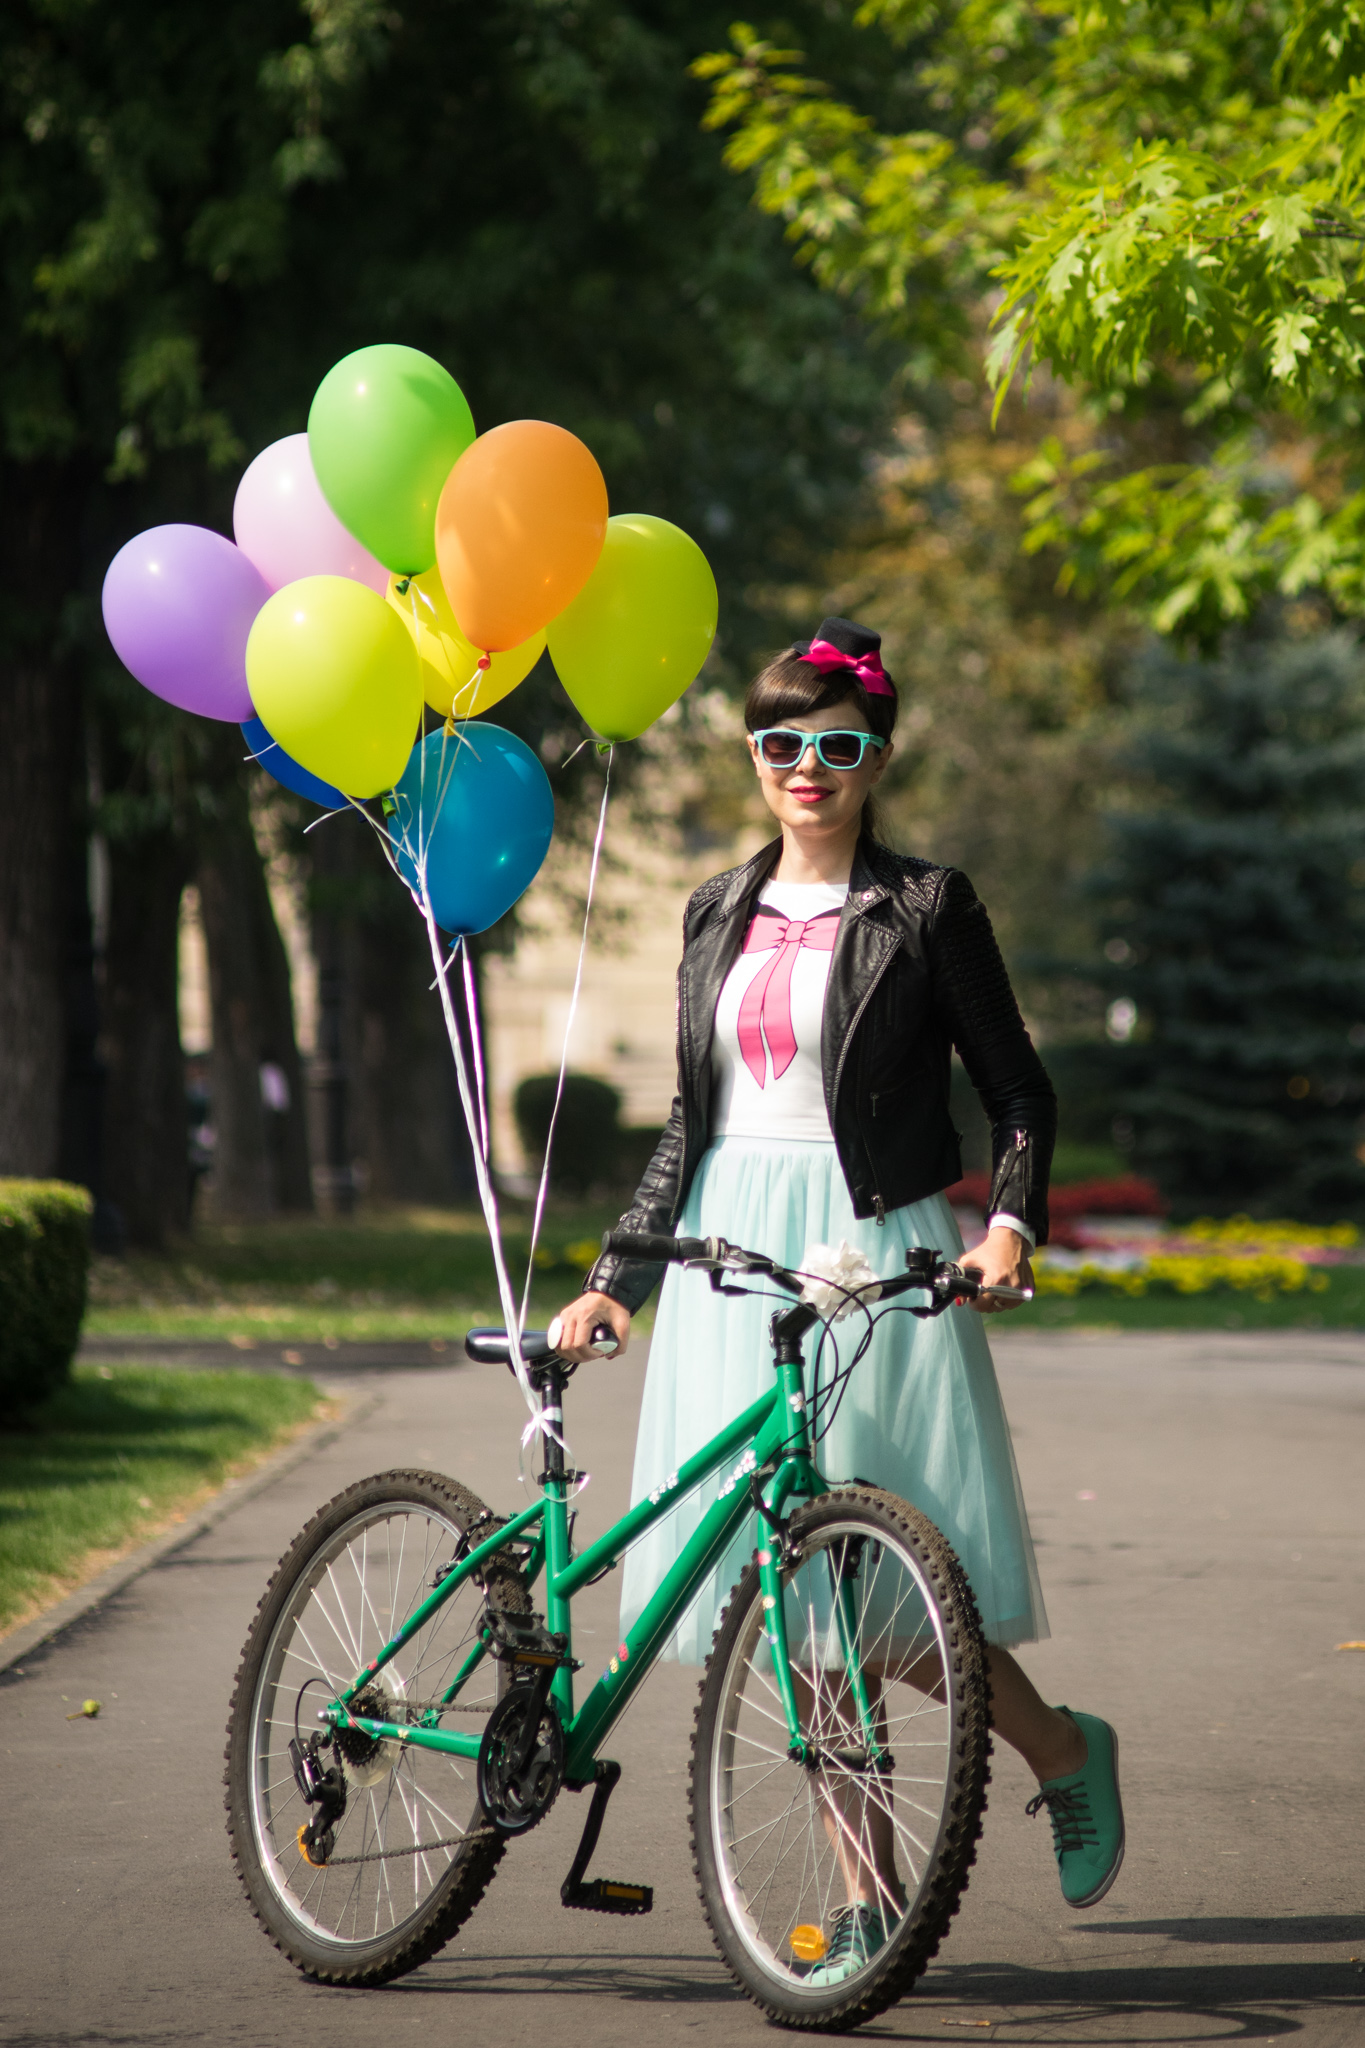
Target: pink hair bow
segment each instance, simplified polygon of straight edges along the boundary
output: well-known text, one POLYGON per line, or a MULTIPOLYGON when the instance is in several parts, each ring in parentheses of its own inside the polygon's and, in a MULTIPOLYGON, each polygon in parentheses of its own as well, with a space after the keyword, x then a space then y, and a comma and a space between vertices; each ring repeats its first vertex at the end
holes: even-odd
POLYGON ((886 678, 879 653, 875 650, 861 657, 855 657, 843 652, 827 640, 817 638, 811 641, 808 651, 802 658, 822 671, 843 668, 851 670, 869 694, 891 696, 893 692, 886 678))

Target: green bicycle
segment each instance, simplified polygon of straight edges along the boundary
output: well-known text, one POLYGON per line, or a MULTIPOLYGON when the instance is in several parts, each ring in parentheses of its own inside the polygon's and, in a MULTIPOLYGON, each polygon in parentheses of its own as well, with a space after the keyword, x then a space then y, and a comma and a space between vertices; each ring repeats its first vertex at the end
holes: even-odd
MULTIPOLYGON (((454 1480, 430 1472, 390 1471, 348 1487, 309 1521, 277 1568, 247 1636, 230 1708, 225 1778, 229 1833, 238 1875, 262 1927, 302 1973, 326 1983, 375 1986, 419 1965, 448 1941, 477 1905, 509 1842, 542 1819, 561 1789, 593 1791, 580 1845, 560 1894, 566 1907, 630 1914, 650 1911, 650 1887, 585 1876, 621 1768, 598 1752, 708 1574, 750 1518, 759 1541, 723 1613, 706 1666, 692 1740, 691 1803, 695 1870, 709 1927, 737 1984, 776 2023, 840 2030, 869 2019, 907 1993, 936 1951, 965 1887, 984 1810, 990 1748, 989 1689, 981 1628, 963 1567, 938 1529, 911 1504, 856 1480, 831 1486, 816 1465, 816 1447, 877 1318, 871 1289, 844 1295, 863 1327, 852 1363, 821 1373, 830 1320, 799 1298, 771 1318, 775 1385, 593 1544, 576 1554, 561 1419, 570 1366, 535 1332, 521 1342, 542 1418, 541 1498, 509 1518, 494 1513, 454 1480), (636 1537, 714 1474, 717 1496, 604 1672, 576 1702, 571 1612, 574 1595, 609 1571, 636 1537), (824 1323, 809 1393, 802 1339, 824 1323)), ((613 1234, 603 1244, 622 1254, 705 1269, 722 1292, 747 1279, 799 1297, 808 1277, 724 1242, 613 1234)), ((977 1277, 925 1249, 879 1287, 880 1302, 919 1289, 924 1317, 979 1292, 977 1277)), ((465 1348, 479 1362, 509 1362, 505 1331, 471 1331, 465 1348)))

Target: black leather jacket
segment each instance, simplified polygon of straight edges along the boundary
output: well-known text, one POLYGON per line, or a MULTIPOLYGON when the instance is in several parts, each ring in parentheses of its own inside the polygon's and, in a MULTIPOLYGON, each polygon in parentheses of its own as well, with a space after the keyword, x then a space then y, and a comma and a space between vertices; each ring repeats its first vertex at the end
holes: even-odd
MULTIPOLYGON (((831 1126, 856 1216, 867 1218, 936 1193, 961 1178, 960 1142, 949 1109, 951 1049, 956 1048, 991 1120, 993 1167, 989 1209, 1017 1215, 1047 1241, 1047 1183, 1056 1126, 1055 1094, 1021 1018, 987 914, 963 872, 898 854, 866 838, 859 844, 831 961, 822 1027, 822 1067, 831 1126)), ((746 863, 703 884, 688 901, 678 982, 678 1093, 667 1126, 621 1228, 672 1231, 710 1137, 711 1039, 721 986, 735 962, 758 895, 781 854, 779 839, 746 863)), ((586 1283, 636 1311, 659 1281, 662 1266, 603 1255, 586 1283)))

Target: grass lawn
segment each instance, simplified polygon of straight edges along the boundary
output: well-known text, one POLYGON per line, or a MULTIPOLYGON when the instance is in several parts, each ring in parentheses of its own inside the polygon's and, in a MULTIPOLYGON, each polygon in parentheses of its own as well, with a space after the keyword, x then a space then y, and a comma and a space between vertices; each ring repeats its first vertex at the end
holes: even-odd
POLYGON ((325 1410, 317 1388, 305 1380, 235 1371, 187 1373, 135 1366, 77 1367, 72 1382, 31 1415, 26 1426, 0 1431, 0 1631, 40 1611, 127 1550, 170 1524, 228 1479, 325 1410))
MULTIPOLYGON (((339 1339, 459 1338, 471 1323, 503 1323, 482 1215, 476 1210, 400 1209, 368 1212, 347 1220, 292 1219, 256 1226, 203 1225, 180 1251, 160 1258, 141 1255, 95 1261, 86 1334, 255 1339, 264 1342, 339 1339)), ((604 1229, 618 1219, 621 1204, 553 1204, 545 1218, 532 1297, 532 1325, 540 1326, 577 1291, 604 1229)), ((508 1203, 503 1238, 518 1299, 529 1249, 529 1206, 508 1203)))
MULTIPOLYGON (((206 1225, 173 1254, 96 1260, 86 1334, 286 1343, 375 1339, 460 1340, 470 1324, 503 1322, 482 1217, 478 1210, 401 1209, 365 1211, 347 1220, 291 1219, 255 1226, 206 1225)), ((1328 1290, 1263 1302, 1232 1292, 1190 1297, 1154 1295, 1135 1300, 1105 1291, 1042 1299, 1021 1313, 1014 1327, 1146 1329, 1365 1328, 1365 1267, 1328 1268, 1328 1290)), ((576 1292, 604 1228, 616 1222, 620 1203, 553 1203, 545 1219, 531 1304, 531 1325, 540 1328, 576 1292)), ((529 1204, 505 1204, 505 1241, 514 1287, 520 1294, 529 1243, 529 1204)), ((652 1304, 636 1322, 643 1335, 652 1325, 652 1304)), ((1077 1157, 1087 1170, 1105 1157, 1098 1152, 1077 1157)))

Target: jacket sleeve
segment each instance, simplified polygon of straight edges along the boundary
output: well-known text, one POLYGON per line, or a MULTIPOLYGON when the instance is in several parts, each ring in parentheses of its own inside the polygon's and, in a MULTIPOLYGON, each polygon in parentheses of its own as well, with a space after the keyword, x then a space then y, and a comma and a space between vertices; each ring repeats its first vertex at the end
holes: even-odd
POLYGON ((1025 1220, 1042 1246, 1048 1238, 1047 1191, 1057 1120, 1055 1092, 1025 1027, 987 913, 965 874, 949 869, 930 924, 929 943, 938 1012, 991 1121, 993 1172, 987 1214, 1005 1211, 1025 1220))
MULTIPOLYGON (((682 1099, 675 1096, 670 1117, 629 1209, 621 1216, 618 1227, 623 1230, 671 1233, 683 1153, 682 1099)), ((649 1297, 665 1270, 661 1263, 629 1260, 605 1252, 595 1263, 585 1280, 585 1288, 605 1293, 634 1314, 649 1297)))

